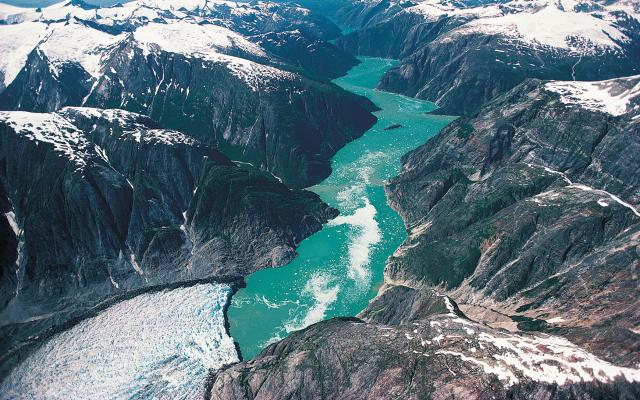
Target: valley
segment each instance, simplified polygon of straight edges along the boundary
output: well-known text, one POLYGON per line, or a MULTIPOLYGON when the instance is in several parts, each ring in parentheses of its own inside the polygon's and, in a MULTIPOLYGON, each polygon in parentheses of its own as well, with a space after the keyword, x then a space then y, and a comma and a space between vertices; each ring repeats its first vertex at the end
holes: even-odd
POLYGON ((400 165, 398 161, 403 154, 428 140, 450 121, 451 117, 426 115, 435 108, 431 103, 374 90, 377 81, 395 62, 383 59, 363 58, 361 64, 350 70, 347 75, 334 81, 340 86, 356 94, 368 97, 381 110, 375 112, 378 122, 360 138, 341 149, 332 159, 332 174, 321 183, 308 189, 318 194, 323 201, 339 210, 340 215, 331 221, 319 232, 303 241, 297 249, 298 257, 286 266, 259 271, 246 278, 247 286, 235 294, 228 312, 232 337, 239 342, 243 358, 250 359, 269 344, 285 337, 293 332, 325 319, 337 316, 355 316, 365 308, 378 291, 383 281, 382 274, 386 260, 404 240, 405 232, 403 222, 388 205, 384 190, 385 181, 399 172, 400 165), (401 127, 390 132, 383 128, 395 123, 401 127))
POLYGON ((640 178, 640 8, 631 0, 307 0, 293 1, 137 0, 105 8, 74 0, 36 9, 0 5, 0 131, 0 398, 343 399, 631 399, 640 397, 640 178))

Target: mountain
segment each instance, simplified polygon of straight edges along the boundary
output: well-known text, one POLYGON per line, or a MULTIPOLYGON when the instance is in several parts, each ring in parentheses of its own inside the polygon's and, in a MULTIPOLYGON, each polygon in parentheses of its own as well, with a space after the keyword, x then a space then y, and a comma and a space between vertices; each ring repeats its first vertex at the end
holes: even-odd
POLYGON ((416 2, 380 0, 352 1, 333 15, 344 24, 349 22, 358 29, 338 40, 338 45, 356 54, 400 58, 401 64, 385 76, 379 84, 379 88, 437 102, 440 107, 439 113, 456 115, 473 114, 486 102, 511 89, 528 78, 560 80, 600 80, 632 75, 640 73, 640 10, 634 2, 614 1, 533 0, 529 1, 461 1, 427 0, 416 2))
POLYGON ((624 379, 638 379, 636 370, 612 367, 566 341, 535 336, 495 331, 452 314, 441 314, 409 324, 389 325, 342 318, 325 321, 293 334, 279 343, 271 345, 251 362, 238 364, 213 373, 209 388, 209 399, 303 399, 314 398, 337 399, 420 399, 424 398, 483 399, 523 399, 552 398, 575 399, 583 398, 632 399, 640 395, 640 388, 624 379))
MULTIPOLYGON (((422 146, 403 156, 401 173, 384 184, 388 200, 405 222, 407 238, 385 265, 384 282, 377 295, 358 316, 322 321, 268 346, 255 358, 211 370, 206 392, 211 399, 401 398, 552 399, 631 399, 640 397, 640 308, 637 279, 640 251, 640 11, 632 0, 354 0, 246 2, 215 0, 142 0, 105 8, 74 0, 36 10, 0 5, 0 78, 0 156, 0 377, 4 375, 56 332, 66 329, 109 305, 149 291, 207 281, 230 282, 236 289, 248 273, 291 262, 298 244, 338 213, 313 193, 301 189, 329 175, 331 155, 373 125, 375 105, 330 83, 358 62, 353 54, 400 58, 400 64, 385 75, 377 87, 436 102, 441 113, 463 115, 422 146)), ((173 359, 171 371, 158 363, 157 379, 170 385, 174 372, 188 377, 187 365, 173 359)))
POLYGON ((270 346, 254 359, 211 374, 210 398, 252 399, 267 398, 533 398, 636 398, 640 392, 637 364, 640 337, 636 325, 640 317, 635 273, 640 257, 640 182, 637 178, 640 118, 640 76, 595 82, 528 80, 484 106, 476 116, 459 118, 424 145, 403 157, 403 171, 386 185, 391 204, 404 219, 409 236, 385 266, 385 286, 358 318, 323 321, 270 346))
POLYGON ((173 2, 145 0, 107 8, 86 7, 82 2, 61 3, 36 11, 0 13, 0 47, 6 56, 0 63, 0 75, 5 78, 0 95, 0 109, 49 112, 68 106, 81 106, 124 109, 146 115, 166 127, 184 132, 232 157, 271 172, 293 187, 305 187, 318 182, 330 173, 329 159, 339 148, 360 135, 374 123, 373 104, 330 83, 328 79, 342 74, 358 62, 355 58, 327 42, 340 32, 333 23, 302 8, 272 3, 240 3, 220 1, 173 2))
POLYGON ((556 82, 527 81, 484 107, 477 116, 459 119, 426 145, 405 156, 403 172, 387 186, 391 202, 405 220, 410 236, 387 265, 386 274, 391 281, 412 282, 412 286, 440 287, 439 291, 451 297, 469 317, 497 327, 548 330, 570 338, 612 362, 628 364, 637 358, 638 338, 633 322, 638 320, 633 271, 639 255, 635 248, 638 243, 640 187, 635 171, 640 167, 637 159, 640 106, 640 76, 600 82, 556 82))
POLYGON ((162 128, 147 117, 126 111, 89 108, 64 108, 56 113, 0 112, 0 194, 3 257, 2 272, 4 289, 0 298, 4 355, 27 339, 32 342, 45 330, 80 316, 101 302, 145 288, 214 278, 219 281, 236 281, 258 269, 286 264, 295 256, 295 247, 336 213, 311 192, 290 190, 271 175, 244 164, 234 163, 217 150, 179 132, 162 128))

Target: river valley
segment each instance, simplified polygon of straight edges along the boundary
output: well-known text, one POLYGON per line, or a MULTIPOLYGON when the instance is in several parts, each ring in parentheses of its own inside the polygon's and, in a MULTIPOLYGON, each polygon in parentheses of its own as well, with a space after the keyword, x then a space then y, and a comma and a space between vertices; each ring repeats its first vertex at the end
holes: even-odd
POLYGON ((233 296, 228 312, 229 334, 225 330, 224 309, 232 292, 228 285, 209 283, 145 294, 113 305, 50 339, 13 370, 0 388, 1 397, 21 396, 55 398, 57 393, 64 393, 66 398, 191 398, 203 389, 208 371, 239 360, 232 341, 238 342, 243 359, 250 359, 269 344, 311 324, 336 316, 354 316, 364 309, 382 284, 384 263, 405 238, 405 230, 401 218, 388 206, 383 182, 399 172, 401 156, 425 142, 451 121, 450 117, 426 115, 436 107, 431 103, 375 90, 375 86, 382 74, 397 63, 391 60, 368 58, 335 83, 348 90, 371 99, 381 110, 375 113, 379 122, 362 136, 339 151, 332 160, 333 174, 322 183, 310 188, 341 213, 319 232, 302 242, 298 249, 299 256, 286 266, 258 271, 246 278, 247 285, 233 296))
POLYGON ((270 343, 286 337, 290 333, 327 318, 338 316, 354 316, 366 307, 370 299, 374 297, 383 281, 383 271, 386 260, 404 240, 405 230, 401 218, 388 206, 384 190, 384 181, 399 173, 401 156, 425 142, 451 121, 451 117, 427 115, 435 107, 432 103, 376 90, 375 86, 384 72, 395 65, 396 61, 373 58, 363 58, 362 63, 334 82, 345 89, 368 98, 381 109, 376 114, 378 122, 360 138, 345 146, 332 159, 332 174, 326 180, 310 189, 319 194, 324 201, 340 211, 340 215, 319 232, 302 242, 298 250, 299 256, 286 267, 258 271, 247 278, 247 286, 234 295, 228 314, 232 338, 239 343, 243 358, 249 359, 270 343))

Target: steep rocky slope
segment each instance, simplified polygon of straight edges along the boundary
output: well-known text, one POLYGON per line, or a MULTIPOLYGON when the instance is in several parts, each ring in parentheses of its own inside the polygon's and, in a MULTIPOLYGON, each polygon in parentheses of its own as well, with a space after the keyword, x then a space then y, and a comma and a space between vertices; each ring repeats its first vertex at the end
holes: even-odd
POLYGON ((3 357, 12 355, 7 350, 17 348, 25 340, 32 341, 45 330, 79 316, 99 303, 144 288, 213 278, 225 281, 237 280, 260 268, 283 265, 291 260, 299 242, 336 214, 313 193, 288 189, 269 174, 231 161, 217 150, 187 135, 160 127, 148 117, 124 111, 87 108, 65 108, 56 113, 0 112, 0 176, 2 244, 2 292, 0 300, 3 357))
POLYGON ((505 399, 560 398, 568 399, 593 398, 632 399, 640 395, 640 385, 631 384, 624 379, 638 379, 637 370, 616 368, 564 340, 495 331, 452 314, 438 314, 411 324, 387 325, 355 319, 336 319, 316 324, 268 347, 255 359, 214 373, 208 387, 210 399, 361 399, 505 399))
POLYGON ((356 54, 400 58, 401 64, 385 76, 380 83, 379 88, 437 102, 440 113, 458 115, 474 113, 485 103, 529 78, 568 80, 601 80, 640 73, 640 28, 639 13, 632 3, 588 1, 457 1, 429 0, 415 2, 375 1, 354 1, 337 12, 336 18, 343 18, 353 24, 358 30, 338 40, 338 45, 356 54))
POLYGON ((566 82, 529 80, 485 106, 477 116, 458 119, 428 143, 403 157, 403 172, 387 185, 390 201, 406 221, 408 237, 385 267, 385 287, 357 319, 324 321, 265 349, 257 358, 213 373, 209 389, 211 398, 257 399, 276 398, 609 398, 632 399, 640 393, 637 268, 640 258, 640 222, 637 150, 640 107, 640 76, 600 82, 566 82))
POLYGON ((336 35, 334 24, 299 7, 267 3, 247 4, 224 2, 155 2, 146 0, 128 3, 124 6, 89 10, 76 3, 56 5, 42 11, 5 16, 6 25, 0 25, 0 45, 6 57, 0 64, 4 85, 0 94, 0 109, 48 112, 67 106, 87 106, 103 108, 119 108, 144 114, 166 127, 183 131, 230 156, 274 173, 290 186, 301 187, 316 183, 329 174, 329 159, 339 148, 360 135, 375 121, 372 104, 327 82, 357 63, 355 58, 325 41, 336 35))
POLYGON ((403 172, 387 186, 392 203, 405 219, 410 236, 387 265, 386 274, 390 282, 404 282, 413 287, 437 287, 456 301, 468 316, 507 328, 540 328, 555 331, 585 345, 604 357, 631 365, 637 363, 638 327, 637 269, 640 221, 638 167, 640 77, 594 83, 529 81, 484 107, 478 116, 458 120, 425 145, 405 157, 403 172))

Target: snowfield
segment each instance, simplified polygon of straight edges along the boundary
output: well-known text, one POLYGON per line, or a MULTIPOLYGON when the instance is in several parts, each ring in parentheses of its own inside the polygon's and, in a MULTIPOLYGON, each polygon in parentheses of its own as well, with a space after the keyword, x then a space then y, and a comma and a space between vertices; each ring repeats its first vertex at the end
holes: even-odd
POLYGON ((27 22, 22 24, 0 25, 0 54, 3 54, 0 58, 0 75, 3 79, 0 83, 0 90, 9 85, 15 78, 26 62, 28 54, 36 47, 49 30, 48 26, 44 24, 36 22, 27 22))
POLYGON ((618 42, 623 42, 631 40, 611 24, 587 13, 569 12, 561 10, 553 6, 547 6, 536 12, 525 12, 492 18, 482 18, 471 22, 457 32, 464 34, 474 33, 495 34, 518 40, 529 44, 533 43, 580 53, 592 53, 599 49, 618 48, 618 42))

